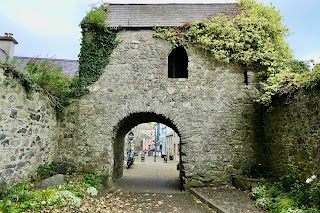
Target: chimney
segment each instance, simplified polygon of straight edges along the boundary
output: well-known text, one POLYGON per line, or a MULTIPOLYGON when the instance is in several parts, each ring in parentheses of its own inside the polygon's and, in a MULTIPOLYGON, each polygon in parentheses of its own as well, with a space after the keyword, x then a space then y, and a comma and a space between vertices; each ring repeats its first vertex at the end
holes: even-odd
POLYGON ((16 44, 18 44, 18 42, 13 38, 13 34, 11 33, 4 33, 4 36, 0 36, 0 49, 2 49, 6 54, 7 55, 11 58, 13 58, 14 54, 14 49, 16 44))

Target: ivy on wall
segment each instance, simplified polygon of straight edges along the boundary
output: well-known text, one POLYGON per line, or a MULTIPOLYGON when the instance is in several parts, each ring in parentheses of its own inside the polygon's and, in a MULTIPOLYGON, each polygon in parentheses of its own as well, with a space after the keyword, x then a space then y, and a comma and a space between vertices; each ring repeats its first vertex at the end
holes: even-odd
POLYGON ((256 72, 260 82, 261 96, 257 101, 265 105, 270 105, 273 96, 289 93, 306 84, 310 88, 312 84, 307 82, 316 82, 320 73, 309 74, 305 66, 293 59, 292 51, 284 38, 289 34, 289 29, 282 24, 282 17, 279 12, 271 4, 270 6, 259 3, 254 0, 241 0, 237 3, 240 8, 240 13, 233 18, 222 15, 217 16, 211 19, 204 19, 192 22, 188 22, 177 28, 155 28, 154 37, 161 38, 167 40, 174 46, 182 45, 195 47, 211 53, 212 58, 221 62, 238 64, 246 70, 251 70, 256 72))
POLYGON ((283 39, 290 32, 287 28, 281 24, 281 18, 280 13, 270 6, 266 6, 261 3, 257 3, 251 0, 241 0, 238 4, 242 11, 233 18, 222 15, 217 16, 211 19, 204 19, 190 23, 187 29, 182 31, 180 27, 175 34, 172 29, 164 30, 156 30, 155 36, 169 40, 175 45, 192 45, 207 51, 211 52, 212 57, 217 60, 228 63, 237 63, 243 66, 256 70, 262 76, 268 76, 284 68, 286 61, 291 59, 292 55, 288 45, 283 39), (173 41, 172 36, 177 36, 173 41))
POLYGON ((35 89, 35 82, 34 80, 30 75, 26 75, 26 74, 19 71, 18 70, 13 64, 9 63, 0 63, 0 67, 4 70, 4 75, 7 77, 13 78, 18 80, 22 86, 26 89, 26 92, 30 92, 35 89))
POLYGON ((290 96, 300 89, 311 89, 320 84, 320 64, 317 64, 311 71, 307 70, 308 71, 302 71, 306 68, 300 69, 301 72, 297 72, 297 70, 291 70, 283 72, 278 73, 269 77, 266 81, 260 82, 262 93, 260 97, 257 101, 263 104, 268 105, 272 103, 272 98, 275 97, 285 95, 290 96))
POLYGON ((112 29, 108 28, 107 23, 107 7, 103 6, 99 6, 101 7, 96 7, 89 11, 80 24, 80 26, 82 29, 82 39, 81 48, 79 56, 79 78, 76 91, 75 89, 75 96, 80 96, 88 92, 87 86, 98 80, 100 76, 104 71, 104 69, 109 62, 111 53, 118 43, 116 39, 117 33, 120 29, 112 29))
POLYGON ((16 79, 24 86, 27 92, 34 90, 44 92, 50 99, 53 106, 60 112, 63 110, 63 107, 71 103, 78 97, 88 92, 87 86, 98 80, 104 69, 109 62, 111 53, 118 43, 116 39, 117 33, 120 29, 109 29, 107 23, 107 8, 103 5, 99 7, 94 7, 89 11, 80 24, 82 31, 82 39, 81 48, 79 56, 79 65, 78 76, 71 78, 62 73, 62 67, 54 65, 50 60, 41 60, 33 59, 29 61, 23 71, 19 71, 15 66, 16 61, 8 59, 5 63, 0 63, 0 65, 4 70, 5 75, 16 79))

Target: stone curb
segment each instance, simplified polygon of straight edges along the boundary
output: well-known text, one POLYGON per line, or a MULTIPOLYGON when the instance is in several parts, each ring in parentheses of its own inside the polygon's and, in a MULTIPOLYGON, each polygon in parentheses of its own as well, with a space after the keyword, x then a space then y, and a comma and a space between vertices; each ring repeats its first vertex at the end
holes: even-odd
POLYGON ((201 202, 205 204, 209 207, 214 210, 218 213, 229 213, 228 211, 221 207, 217 205, 209 199, 206 197, 200 192, 194 188, 191 188, 190 191, 190 193, 200 200, 201 202))

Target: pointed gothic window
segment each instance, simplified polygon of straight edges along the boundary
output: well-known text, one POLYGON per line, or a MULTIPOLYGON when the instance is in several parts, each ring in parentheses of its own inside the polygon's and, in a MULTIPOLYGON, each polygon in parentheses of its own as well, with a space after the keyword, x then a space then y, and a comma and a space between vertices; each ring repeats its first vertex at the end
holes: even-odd
POLYGON ((176 48, 172 50, 173 51, 169 54, 168 61, 168 77, 171 78, 188 78, 188 58, 187 54, 185 50, 182 46, 180 46, 176 48))

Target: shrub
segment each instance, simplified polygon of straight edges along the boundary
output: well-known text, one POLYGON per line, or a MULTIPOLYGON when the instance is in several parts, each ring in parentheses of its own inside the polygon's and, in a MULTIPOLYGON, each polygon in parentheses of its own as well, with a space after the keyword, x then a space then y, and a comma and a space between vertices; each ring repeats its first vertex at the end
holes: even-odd
POLYGON ((277 183, 276 184, 280 189, 286 192, 289 192, 295 184, 300 183, 300 181, 298 177, 294 174, 293 173, 289 173, 281 177, 277 183))
POLYGON ((91 195, 93 196, 97 196, 98 192, 96 188, 92 187, 88 187, 90 188, 87 188, 86 192, 91 195))
POLYGON ((299 180, 293 173, 289 173, 279 179, 279 181, 272 184, 264 184, 260 186, 256 187, 252 189, 252 195, 256 200, 256 205, 269 211, 275 213, 285 213, 289 212, 306 213, 319 213, 320 207, 320 181, 314 175, 309 178, 304 182, 299 180))
POLYGON ((8 184, 2 183, 0 185, 0 200, 1 200, 5 197, 7 190, 8 186, 6 185, 8 184))
POLYGON ((313 206, 320 207, 320 181, 317 182, 311 186, 310 192, 309 194, 309 198, 312 205, 313 206))
POLYGON ((83 182, 89 185, 90 186, 94 187, 98 189, 101 189, 102 185, 102 183, 101 178, 97 177, 93 174, 85 174, 83 178, 83 182))
POLYGON ((263 186, 260 186, 252 188, 252 193, 251 191, 253 198, 257 199, 265 197, 267 194, 267 189, 266 185, 261 185, 263 186))
POLYGON ((280 213, 285 212, 289 209, 293 209, 297 206, 294 200, 289 198, 282 198, 284 199, 280 199, 278 203, 276 205, 274 213, 280 213))
POLYGON ((62 108, 64 106, 73 102, 73 98, 72 96, 74 92, 74 87, 77 81, 77 78, 72 78, 62 73, 62 67, 60 66, 54 65, 52 61, 48 60, 39 60, 33 59, 28 62, 24 70, 30 75, 31 75, 38 86, 43 89, 50 99, 53 105, 58 108, 62 108))
POLYGON ((58 174, 58 167, 57 163, 53 162, 47 165, 40 165, 37 170, 37 175, 38 175, 40 180, 42 180, 52 176, 58 174))
POLYGON ((107 22, 106 22, 108 15, 105 8, 102 6, 98 7, 94 7, 90 10, 82 21, 81 20, 80 26, 83 30, 88 31, 92 31, 92 32, 96 31, 100 29, 105 29, 107 26, 107 22))
POLYGON ((55 189, 35 189, 33 184, 29 182, 20 182, 11 187, 7 187, 7 185, 1 185, 2 194, 0 200, 0 212, 5 213, 32 212, 38 212, 45 208, 50 209, 62 207, 67 207, 70 211, 74 212, 74 207, 80 207, 82 200, 86 198, 88 193, 94 196, 99 192, 95 188, 91 186, 87 183, 95 184, 99 185, 99 179, 92 175, 87 174, 85 179, 83 176, 70 177, 70 181, 67 183, 59 186, 55 189), (84 179, 88 182, 86 183, 80 180, 84 179))
POLYGON ((70 205, 77 206, 75 207, 80 207, 81 203, 81 198, 75 196, 72 192, 68 191, 59 191, 56 195, 55 199, 61 200, 62 202, 63 203, 67 205, 69 204, 70 205))
POLYGON ((273 203, 271 199, 272 198, 266 197, 260 197, 262 198, 258 198, 255 203, 257 207, 259 207, 265 209, 265 210, 272 209, 272 205, 273 203))

